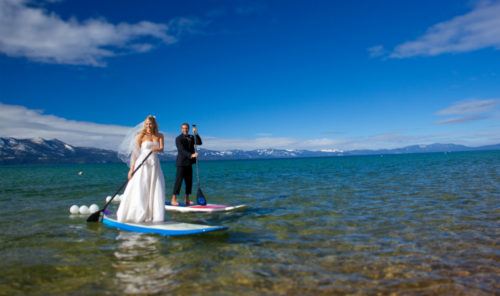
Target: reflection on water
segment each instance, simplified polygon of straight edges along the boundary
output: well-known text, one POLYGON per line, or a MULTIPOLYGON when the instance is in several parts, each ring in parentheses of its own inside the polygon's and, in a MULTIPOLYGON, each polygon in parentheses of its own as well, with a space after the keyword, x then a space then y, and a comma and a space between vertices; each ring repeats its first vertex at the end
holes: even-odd
POLYGON ((118 243, 117 247, 113 254, 115 258, 112 265, 116 271, 115 280, 115 286, 120 288, 124 294, 153 294, 168 290, 173 282, 169 279, 173 276, 174 272, 169 263, 168 259, 160 254, 160 245, 161 243, 160 236, 129 232, 120 232, 116 239, 118 243))

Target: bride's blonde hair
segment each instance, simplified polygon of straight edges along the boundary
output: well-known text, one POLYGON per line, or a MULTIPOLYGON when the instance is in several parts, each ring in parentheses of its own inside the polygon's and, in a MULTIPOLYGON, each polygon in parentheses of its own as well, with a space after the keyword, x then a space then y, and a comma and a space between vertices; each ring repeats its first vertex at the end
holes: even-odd
POLYGON ((144 126, 143 130, 142 130, 138 133, 142 136, 146 134, 146 130, 145 123, 148 119, 153 125, 152 134, 156 136, 158 136, 159 132, 158 129, 158 125, 154 116, 149 115, 144 121, 144 126))

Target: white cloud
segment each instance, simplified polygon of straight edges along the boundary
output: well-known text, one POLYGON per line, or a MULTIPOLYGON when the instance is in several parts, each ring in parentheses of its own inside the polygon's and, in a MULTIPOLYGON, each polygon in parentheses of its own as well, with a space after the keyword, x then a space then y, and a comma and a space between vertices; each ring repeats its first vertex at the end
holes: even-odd
POLYGON ((494 110, 500 101, 500 99, 489 99, 485 100, 475 100, 467 102, 461 103, 456 104, 436 113, 439 115, 445 115, 466 114, 470 114, 488 112, 494 110))
POLYGON ((467 102, 457 103, 436 113, 438 115, 467 115, 457 117, 447 118, 434 123, 436 124, 460 124, 468 122, 482 120, 488 118, 490 115, 496 108, 500 101, 500 99, 488 99, 486 100, 475 100, 467 102))
MULTIPOLYGON (((132 127, 113 125, 107 125, 88 122, 70 120, 56 116, 46 114, 41 110, 32 110, 23 106, 11 105, 0 103, 0 136, 5 137, 26 138, 41 137, 47 139, 58 139, 75 146, 94 147, 116 150, 121 142, 132 127)), ((222 138, 203 136, 203 148, 215 150, 229 150, 233 149, 250 150, 264 148, 291 149, 309 149, 313 150, 326 149, 334 149, 344 141, 342 140, 324 138, 318 139, 278 138, 267 137, 249 138, 222 138)), ((165 150, 175 150, 175 134, 162 131, 165 137, 165 150)))
POLYGON ((22 106, 8 105, 0 103, 0 136, 6 137, 25 138, 41 137, 47 139, 52 139, 56 138, 60 140, 76 146, 93 147, 97 147, 116 150, 119 143, 129 129, 128 127, 113 125, 107 125, 70 120, 55 116, 43 114, 43 110, 31 110, 22 106))
POLYGON ((0 52, 13 57, 25 57, 36 62, 78 65, 101 66, 105 65, 104 59, 127 53, 144 52, 149 51, 160 44, 172 44, 177 42, 180 35, 184 33, 192 33, 198 24, 196 20, 181 18, 173 19, 167 24, 160 24, 144 21, 134 24, 123 23, 112 24, 103 19, 90 19, 80 22, 74 18, 64 20, 54 13, 35 7, 28 7, 25 0, 0 0, 0 52))
POLYGON ((458 16, 448 21, 437 24, 429 28, 425 34, 414 41, 407 42, 396 46, 394 50, 389 57, 396 58, 405 58, 415 56, 433 56, 445 53, 456 53, 472 51, 490 47, 500 50, 500 3, 496 2, 486 2, 476 8, 472 11, 464 15, 458 16))
POLYGON ((444 119, 437 122, 435 123, 438 124, 459 124, 474 121, 480 120, 488 118, 486 115, 472 115, 468 116, 465 116, 453 118, 444 119))

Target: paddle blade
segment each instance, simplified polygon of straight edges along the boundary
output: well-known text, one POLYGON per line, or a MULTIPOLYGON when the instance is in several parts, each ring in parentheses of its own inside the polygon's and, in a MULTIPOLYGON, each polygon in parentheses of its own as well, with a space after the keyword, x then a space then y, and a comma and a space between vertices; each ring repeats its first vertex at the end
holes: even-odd
POLYGON ((199 205, 204 205, 208 204, 206 202, 206 200, 204 196, 203 193, 200 188, 198 188, 197 195, 197 201, 199 205))
POLYGON ((87 218, 87 222, 99 222, 100 217, 100 213, 104 210, 100 210, 92 214, 87 218))

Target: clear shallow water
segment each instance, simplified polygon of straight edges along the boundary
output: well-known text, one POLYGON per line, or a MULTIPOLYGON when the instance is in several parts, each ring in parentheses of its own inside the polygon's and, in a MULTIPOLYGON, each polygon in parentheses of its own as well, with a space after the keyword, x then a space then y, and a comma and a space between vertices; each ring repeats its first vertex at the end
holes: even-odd
MULTIPOLYGON (((126 178, 127 168, 123 165, 60 165, 0 167, 0 295, 28 294, 39 295, 89 294, 256 295, 401 294, 406 295, 450 294, 455 295, 491 295, 500 293, 500 151, 463 153, 268 160, 200 162, 202 190, 210 203, 244 203, 249 206, 246 211, 215 215, 167 213, 167 219, 199 223, 229 225, 229 232, 178 238, 118 231, 100 224, 87 224, 84 217, 70 217, 68 210, 72 204, 103 204, 105 196, 112 194, 126 178)), ((168 193, 173 185, 175 170, 173 163, 163 163, 168 193)))

